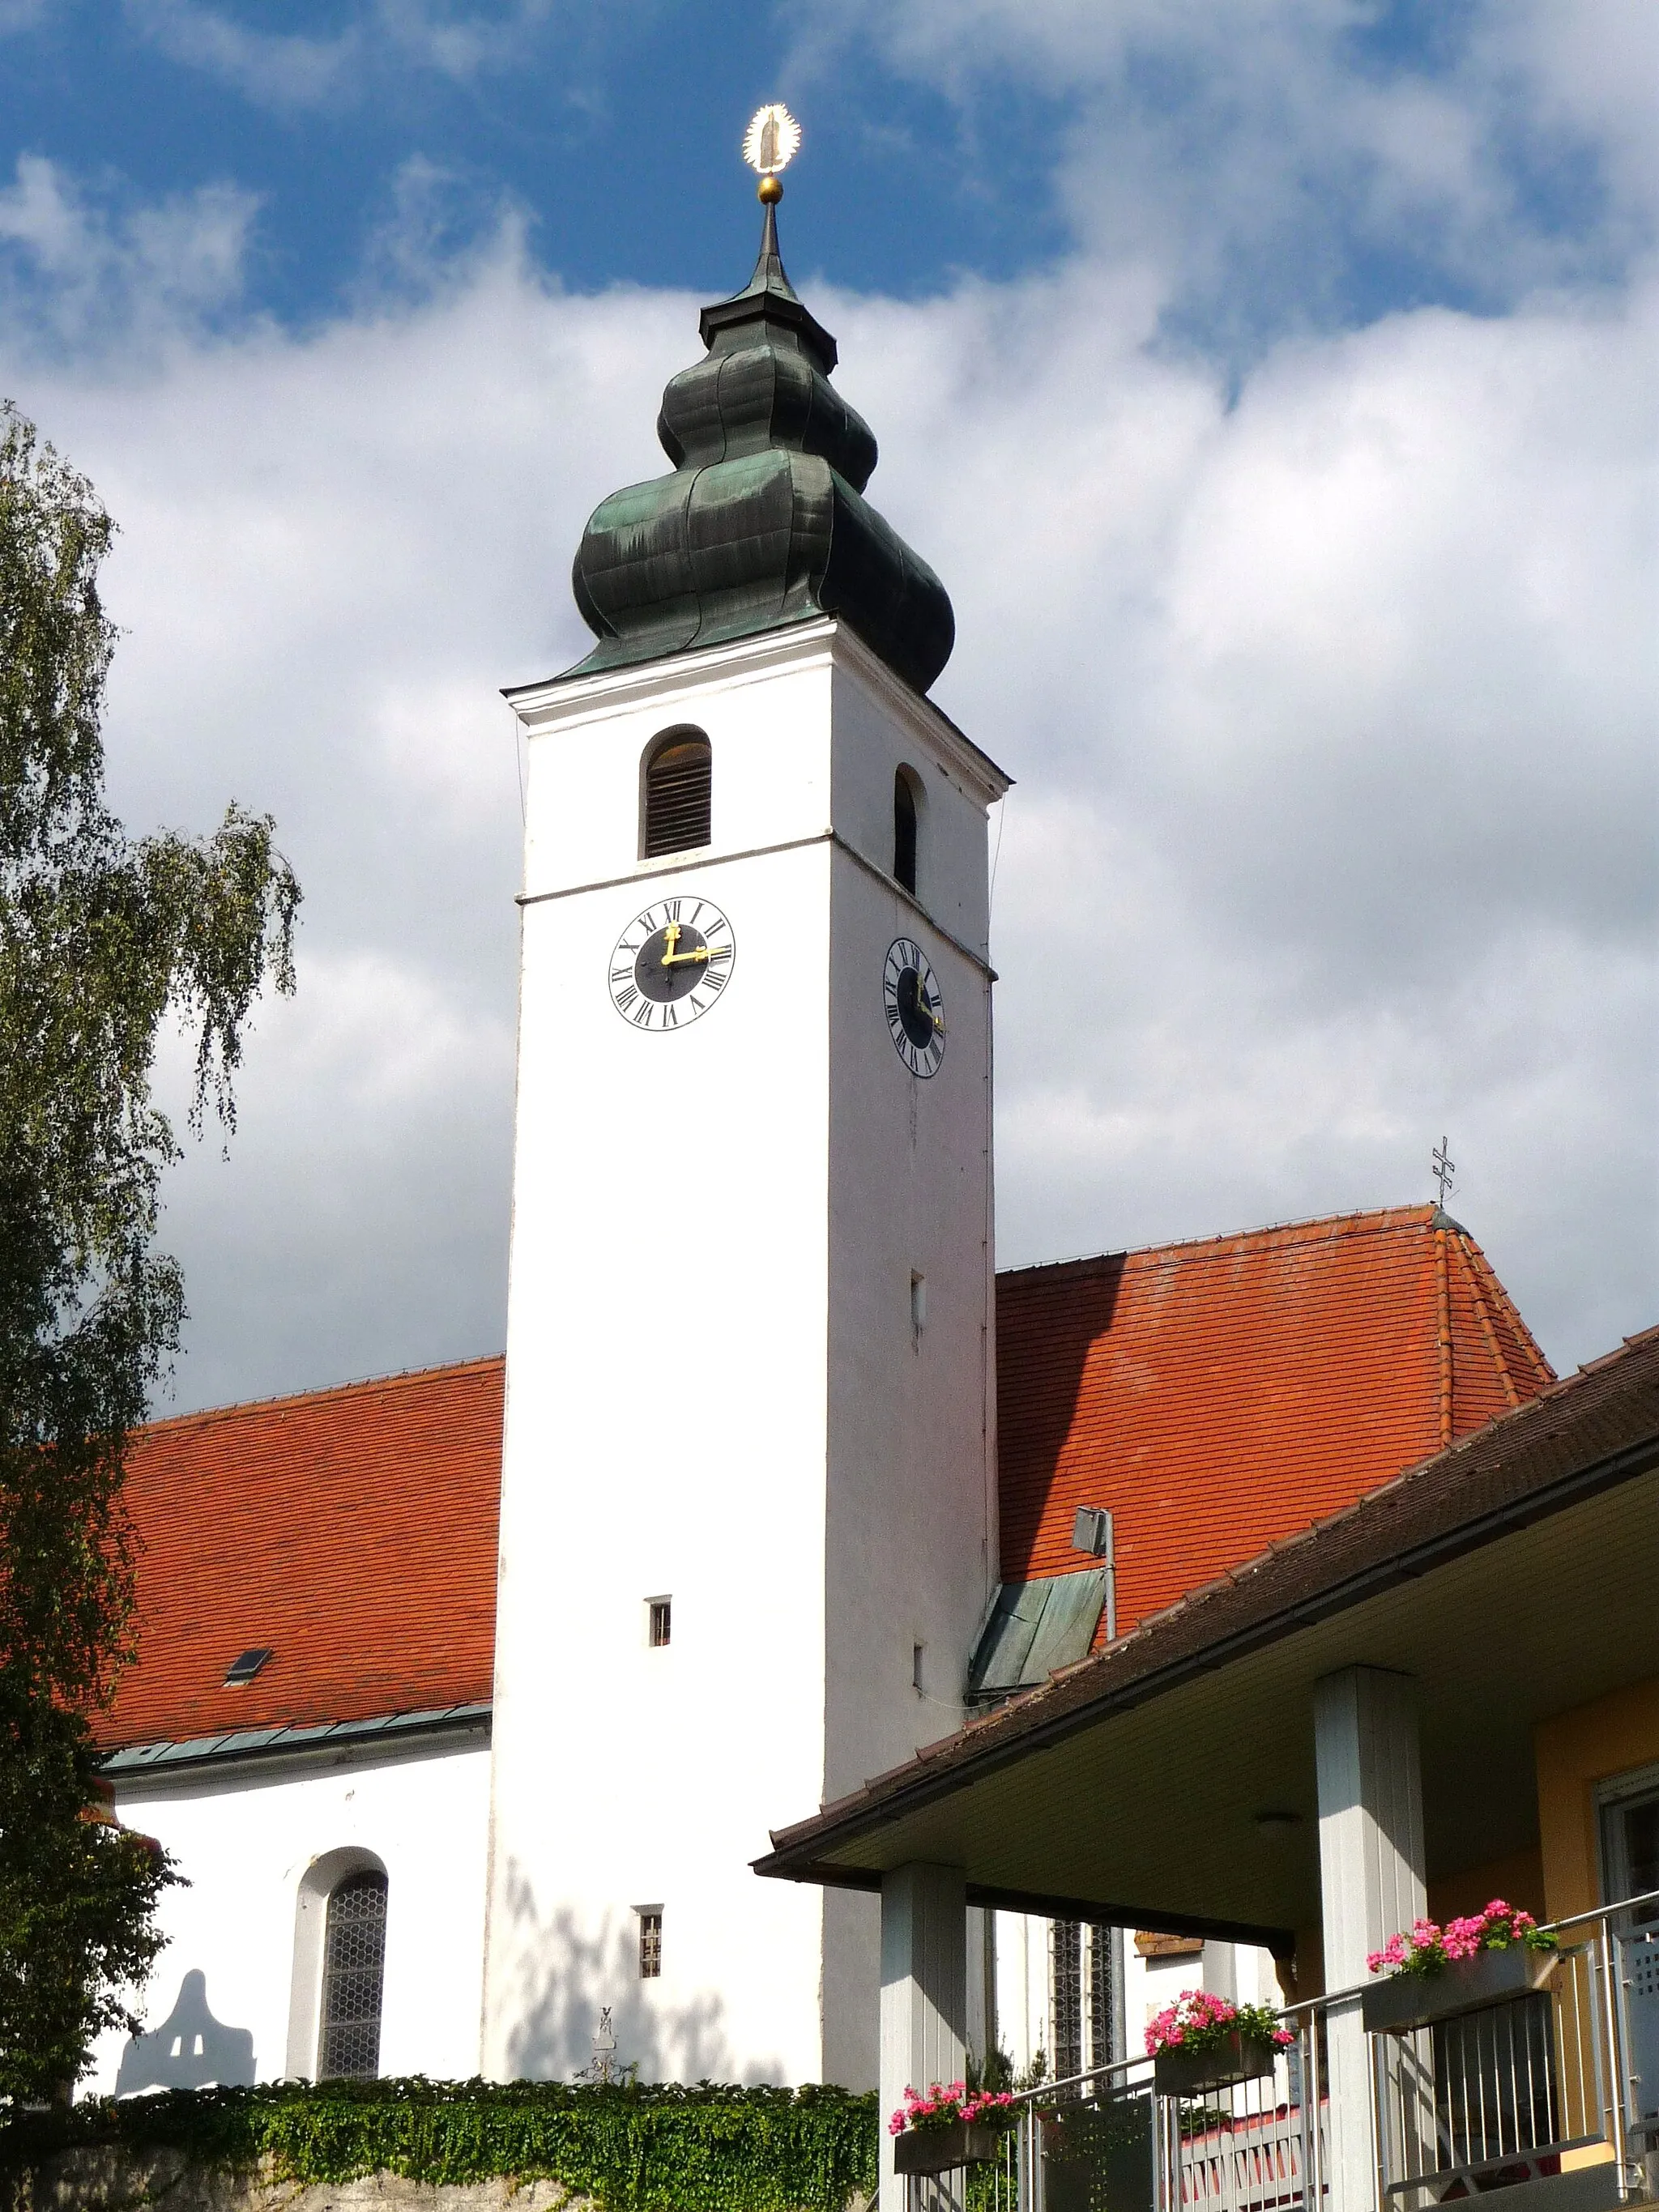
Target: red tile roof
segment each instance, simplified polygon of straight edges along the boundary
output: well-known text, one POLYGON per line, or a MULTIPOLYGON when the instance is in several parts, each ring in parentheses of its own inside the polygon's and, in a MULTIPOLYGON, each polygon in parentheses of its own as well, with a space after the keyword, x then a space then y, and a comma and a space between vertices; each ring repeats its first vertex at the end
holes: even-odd
POLYGON ((1432 1206, 1338 1217, 1005 1273, 998 1277, 998 1365, 1002 1573, 1006 1582, 1069 1571, 1088 1564, 1070 1545, 1075 1510, 1085 1503, 1114 1511, 1119 1632, 1279 1539, 1339 1509, 1550 1384, 1553 1372, 1472 1237, 1432 1206))
MULTIPOLYGON (((1077 1504, 1108 1505, 1115 1511, 1121 1630, 1543 1389, 1552 1372, 1473 1240, 1425 1207, 1352 1216, 1006 1273, 997 1279, 1003 1577, 1011 1581, 1085 1565, 1069 1543, 1077 1504)), ((281 1725, 362 1719, 489 1699, 491 1687, 504 1362, 498 1358, 167 1420, 139 1432, 129 1459, 129 1500, 143 1547, 139 1571, 140 1655, 98 1733, 112 1747, 281 1725), (259 1644, 276 1655, 246 1688, 225 1688, 224 1672, 240 1650, 259 1644)))
POLYGON ((491 1694, 504 1362, 498 1358, 167 1420, 139 1432, 129 1457, 128 1499, 141 1540, 138 1663, 121 1679, 113 1711, 99 1720, 98 1735, 107 1747, 190 1739, 241 1729, 353 1719, 487 1700, 491 1694), (225 1688, 224 1672, 240 1651, 270 1645, 275 1656, 246 1687, 225 1688))

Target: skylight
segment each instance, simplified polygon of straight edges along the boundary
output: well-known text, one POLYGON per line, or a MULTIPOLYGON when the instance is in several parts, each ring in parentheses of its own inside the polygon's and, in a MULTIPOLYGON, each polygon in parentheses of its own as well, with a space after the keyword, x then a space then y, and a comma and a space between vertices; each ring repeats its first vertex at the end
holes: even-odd
POLYGON ((227 1671, 224 1680, 226 1686, 244 1686, 252 1682, 274 1655, 272 1647, 250 1647, 240 1653, 234 1661, 227 1671))

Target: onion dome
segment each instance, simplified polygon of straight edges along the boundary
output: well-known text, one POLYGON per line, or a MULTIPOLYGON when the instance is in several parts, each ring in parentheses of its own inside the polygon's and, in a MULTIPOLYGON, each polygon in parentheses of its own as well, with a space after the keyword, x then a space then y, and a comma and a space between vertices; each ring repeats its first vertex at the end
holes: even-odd
POLYGON ((947 661, 955 637, 951 601, 936 575, 861 495, 878 459, 873 434, 828 381, 837 359, 836 343, 793 292, 779 256, 774 204, 767 199, 760 258, 744 290, 702 311, 700 327, 707 356, 667 384, 656 430, 674 471, 610 495, 590 517, 572 569, 575 603, 599 643, 569 675, 585 675, 757 634, 824 614, 836 616, 915 690, 925 693, 947 661))

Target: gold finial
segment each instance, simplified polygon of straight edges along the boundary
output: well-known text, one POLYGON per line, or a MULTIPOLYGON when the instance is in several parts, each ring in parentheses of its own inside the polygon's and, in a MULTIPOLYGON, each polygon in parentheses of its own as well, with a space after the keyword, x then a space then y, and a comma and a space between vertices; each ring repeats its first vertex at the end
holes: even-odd
POLYGON ((758 109, 749 124, 743 143, 743 158, 761 179, 757 193, 763 204, 774 205, 783 196, 781 173, 799 149, 802 135, 800 125, 782 103, 771 103, 758 109))

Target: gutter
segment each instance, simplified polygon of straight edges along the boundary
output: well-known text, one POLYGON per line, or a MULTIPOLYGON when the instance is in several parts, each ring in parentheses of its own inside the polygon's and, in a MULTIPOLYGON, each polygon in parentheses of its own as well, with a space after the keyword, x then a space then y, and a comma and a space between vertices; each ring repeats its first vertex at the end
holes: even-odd
POLYGON ((356 1720, 240 1730, 219 1735, 120 1747, 100 1759, 98 1772, 110 1783, 129 1784, 153 1778, 161 1780, 210 1768, 233 1768, 277 1759, 331 1758, 367 1748, 376 1750, 418 1749, 447 1741, 489 1740, 492 1707, 486 1702, 356 1720))

